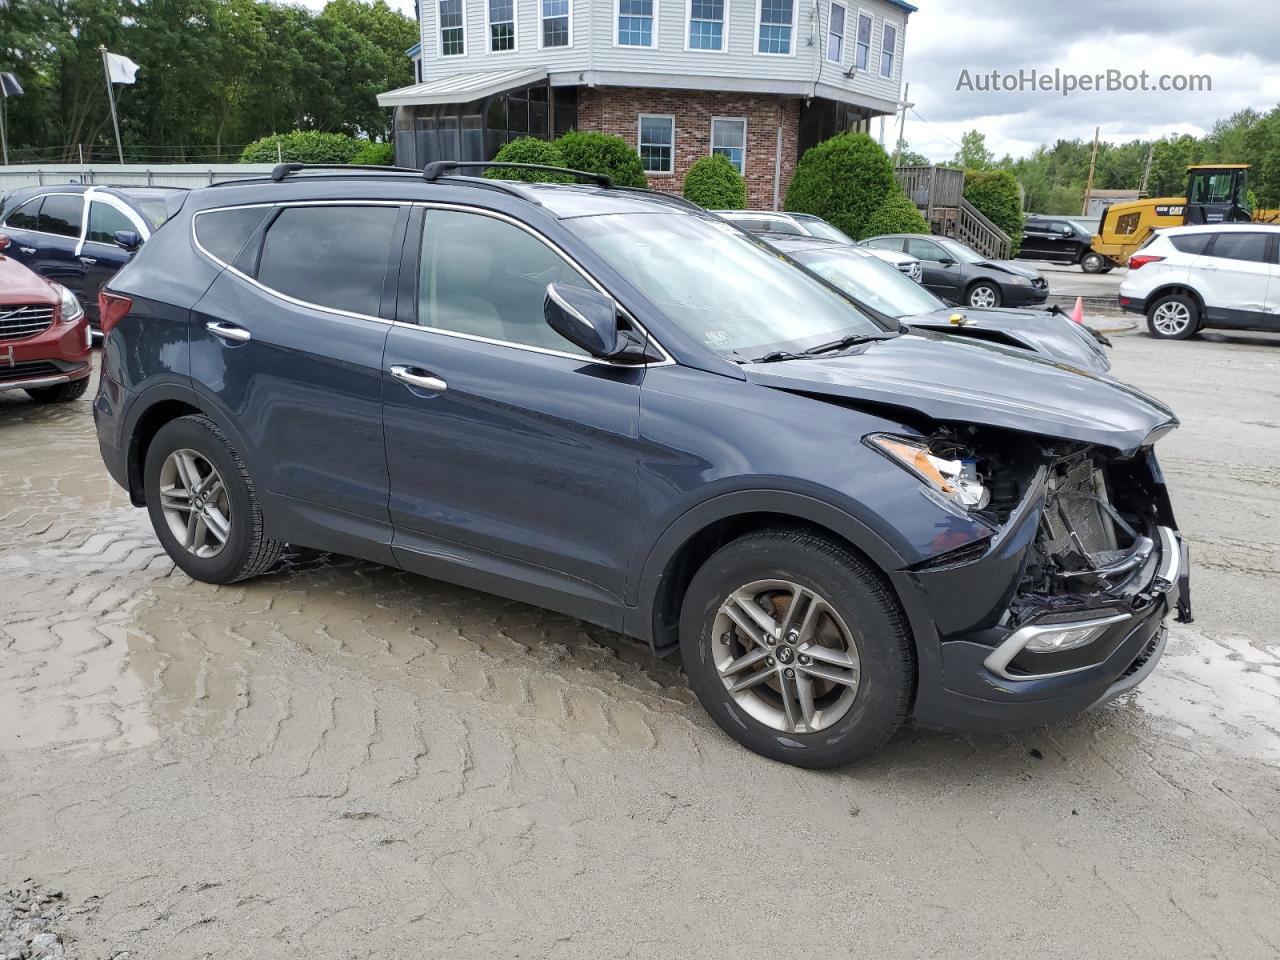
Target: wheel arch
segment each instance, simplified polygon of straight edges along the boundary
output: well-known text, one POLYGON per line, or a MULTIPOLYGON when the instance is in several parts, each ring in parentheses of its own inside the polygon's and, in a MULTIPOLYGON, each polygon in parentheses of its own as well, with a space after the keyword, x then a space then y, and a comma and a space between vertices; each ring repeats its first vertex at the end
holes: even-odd
POLYGON ((1152 306, 1160 299, 1169 295, 1179 294, 1188 296, 1195 302, 1200 315, 1197 319, 1199 323, 1203 321, 1206 307, 1203 298, 1193 287, 1181 282, 1171 282, 1158 287, 1149 293, 1145 299, 1148 315, 1152 306))

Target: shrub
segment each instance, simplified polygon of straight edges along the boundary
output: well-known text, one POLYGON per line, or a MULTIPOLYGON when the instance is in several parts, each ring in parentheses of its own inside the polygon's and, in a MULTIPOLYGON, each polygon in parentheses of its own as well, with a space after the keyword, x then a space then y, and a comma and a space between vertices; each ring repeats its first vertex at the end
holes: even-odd
POLYGON ((915 205, 900 190, 887 198, 881 206, 868 220, 865 227, 867 236, 898 233, 920 233, 927 234, 931 232, 928 224, 915 205))
POLYGON ((620 137, 601 133, 571 131, 554 142, 563 155, 565 166, 576 170, 606 174, 619 186, 644 187, 648 185, 638 153, 620 137))
POLYGON ((964 197, 975 207, 1009 235, 1013 243, 1011 256, 1015 256, 1021 243, 1024 219, 1020 194, 1017 183, 1012 174, 1006 171, 966 171, 964 197))
MULTIPOLYGON (((560 149, 553 143, 533 137, 522 137, 511 141, 502 147, 493 159, 497 161, 535 164, 564 167, 566 163, 560 149)), ((487 170, 485 176, 489 178, 533 182, 562 183, 574 182, 573 178, 563 175, 532 171, 498 168, 487 170)))
POLYGON ((311 163, 351 163, 364 142, 342 133, 296 130, 288 133, 267 136, 247 145, 242 152, 239 162, 252 163, 298 162, 311 163))
POLYGON ((871 218, 891 195, 900 190, 890 161, 884 150, 869 136, 857 132, 834 137, 807 150, 798 163, 784 202, 785 210, 813 214, 824 218, 856 240, 869 236, 867 226, 871 218))
POLYGON ((684 197, 708 209, 744 209, 747 204, 745 181, 734 165, 723 155, 711 154, 696 161, 687 172, 684 180, 683 193, 684 197))
POLYGON ((386 166, 394 164, 394 149, 391 143, 367 141, 363 144, 354 156, 351 162, 355 164, 366 165, 379 165, 386 166))

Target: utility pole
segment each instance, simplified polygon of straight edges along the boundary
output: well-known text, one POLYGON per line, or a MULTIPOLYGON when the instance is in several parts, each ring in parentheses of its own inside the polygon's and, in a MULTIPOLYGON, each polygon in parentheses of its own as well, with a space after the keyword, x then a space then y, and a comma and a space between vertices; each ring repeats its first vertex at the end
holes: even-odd
POLYGON ((1154 148, 1154 141, 1149 148, 1139 189, 1140 196, 1145 196, 1148 191, 1148 182, 1153 160, 1154 148))
POLYGON ((900 105, 901 109, 897 142, 895 146, 894 163, 895 169, 900 165, 902 148, 904 140, 905 119, 907 110, 915 105, 912 103, 908 102, 909 88, 909 83, 905 83, 903 89, 902 100, 900 105))
POLYGON ((1100 127, 1095 127, 1095 136, 1093 142, 1089 171, 1088 180, 1084 197, 1082 216, 1088 216, 1089 210, 1089 203, 1091 196, 1094 181, 1099 140, 1100 127))

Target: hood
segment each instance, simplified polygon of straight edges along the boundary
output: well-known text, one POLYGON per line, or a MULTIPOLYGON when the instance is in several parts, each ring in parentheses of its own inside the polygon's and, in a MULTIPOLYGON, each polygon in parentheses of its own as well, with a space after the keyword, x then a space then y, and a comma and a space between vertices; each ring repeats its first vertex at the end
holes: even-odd
POLYGON ((979 265, 1034 280, 1042 277, 1041 272, 1010 260, 983 260, 979 265))
POLYGON ((1105 373, 1110 370, 1109 360, 1093 335, 1061 313, 1043 310, 987 309, 960 307, 942 309, 926 314, 898 318, 900 323, 913 329, 925 328, 963 338, 988 342, 1009 342, 1053 359, 1060 360, 1095 373, 1105 373), (951 317, 959 312, 967 321, 963 327, 951 323, 951 317))
POLYGON ((35 303, 59 303, 61 295, 58 288, 17 261, 0 252, 0 305, 35 303))
POLYGON ((743 365, 747 379, 761 386, 911 409, 934 420, 981 424, 1112 448, 1128 456, 1137 450, 1157 427, 1179 424, 1175 414, 1160 402, 1114 379, 1012 348, 931 332, 920 331, 868 344, 855 353, 832 357, 743 365))

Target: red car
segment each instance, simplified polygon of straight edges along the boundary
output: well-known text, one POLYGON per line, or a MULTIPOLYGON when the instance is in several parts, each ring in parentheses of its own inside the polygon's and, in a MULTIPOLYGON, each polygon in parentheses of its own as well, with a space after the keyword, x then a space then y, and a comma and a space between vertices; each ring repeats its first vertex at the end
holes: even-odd
POLYGON ((44 279, 4 253, 11 240, 0 234, 0 392, 22 388, 35 401, 44 403, 73 401, 85 394, 91 373, 92 338, 85 312, 73 294, 64 287, 44 279))

